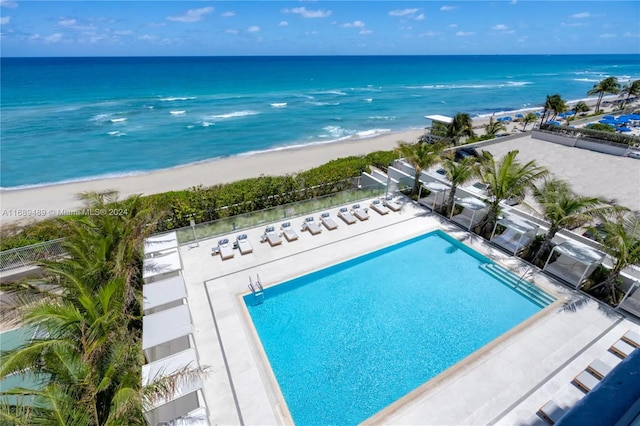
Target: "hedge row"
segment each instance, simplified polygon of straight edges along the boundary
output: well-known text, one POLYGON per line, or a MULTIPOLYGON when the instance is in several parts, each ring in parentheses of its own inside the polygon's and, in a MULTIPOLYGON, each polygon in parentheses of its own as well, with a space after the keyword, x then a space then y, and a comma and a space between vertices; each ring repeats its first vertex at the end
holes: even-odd
MULTIPOLYGON (((352 179, 369 170, 370 165, 386 170, 388 164, 398 157, 393 151, 377 151, 362 157, 349 157, 337 159, 315 168, 292 175, 278 176, 264 176, 239 181, 227 184, 208 187, 199 186, 183 190, 150 195, 143 197, 148 206, 154 210, 167 212, 166 217, 161 221, 159 231, 188 226, 191 218, 199 223, 322 196, 352 188, 352 179)), ((6 250, 64 237, 64 233, 55 218, 20 226, 3 226, 0 236, 0 250, 6 250)))
POLYGON ((581 135, 586 136, 593 139, 600 140, 604 143, 615 143, 630 146, 637 146, 640 142, 640 138, 616 133, 612 133, 588 128, 572 128, 565 126, 560 126, 548 124, 542 124, 539 129, 575 138, 576 136, 581 135))

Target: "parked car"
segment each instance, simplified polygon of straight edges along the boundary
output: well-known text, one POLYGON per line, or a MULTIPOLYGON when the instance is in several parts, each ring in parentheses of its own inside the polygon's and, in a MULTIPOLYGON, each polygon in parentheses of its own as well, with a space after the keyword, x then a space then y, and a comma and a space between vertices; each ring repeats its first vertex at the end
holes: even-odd
POLYGON ((471 157, 480 158, 480 156, 476 149, 472 147, 461 147, 456 150, 454 155, 454 159, 455 161, 459 161, 467 157, 471 157))

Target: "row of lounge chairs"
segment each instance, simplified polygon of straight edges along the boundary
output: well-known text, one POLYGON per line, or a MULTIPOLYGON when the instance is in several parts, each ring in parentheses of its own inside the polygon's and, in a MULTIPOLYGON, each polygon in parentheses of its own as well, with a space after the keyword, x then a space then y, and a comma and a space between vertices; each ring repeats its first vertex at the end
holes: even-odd
MULTIPOLYGON (((572 380, 572 383, 586 394, 592 390, 606 376, 613 370, 620 361, 628 356, 635 350, 640 347, 640 333, 633 330, 629 330, 608 349, 620 358, 615 363, 607 362, 602 359, 597 359, 592 362, 572 380)), ((571 407, 563 407, 555 401, 551 399, 538 410, 538 414, 551 425, 553 425, 560 420, 571 407)))
POLYGON ((235 241, 231 244, 228 238, 222 239, 218 241, 218 245, 212 249, 212 255, 220 255, 223 261, 234 257, 234 249, 238 249, 242 255, 248 254, 252 252, 253 248, 250 243, 246 234, 241 234, 237 236, 235 241))

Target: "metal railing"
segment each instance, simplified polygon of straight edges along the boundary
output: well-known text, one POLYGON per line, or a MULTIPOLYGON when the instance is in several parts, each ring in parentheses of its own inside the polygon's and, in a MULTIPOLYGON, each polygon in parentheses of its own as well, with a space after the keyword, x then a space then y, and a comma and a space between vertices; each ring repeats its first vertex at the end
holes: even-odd
POLYGON ((8 250, 0 252, 0 271, 6 271, 23 267, 28 267, 39 261, 54 259, 65 255, 65 251, 62 245, 63 238, 8 250))

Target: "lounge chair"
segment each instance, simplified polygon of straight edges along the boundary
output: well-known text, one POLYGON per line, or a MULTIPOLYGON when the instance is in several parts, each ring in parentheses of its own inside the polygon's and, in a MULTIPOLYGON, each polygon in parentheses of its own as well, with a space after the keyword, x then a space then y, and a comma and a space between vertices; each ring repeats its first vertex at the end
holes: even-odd
POLYGON ((358 220, 349 212, 348 208, 344 207, 339 210, 338 215, 344 222, 350 225, 355 223, 358 220))
POLYGON ((320 217, 320 220, 323 224, 328 230, 332 230, 337 229, 338 226, 336 222, 331 218, 329 213, 328 212, 326 213, 322 213, 320 217))
POLYGON ((636 349, 631 345, 627 343, 622 340, 617 340, 610 348, 610 350, 621 358, 625 358, 630 354, 636 349))
POLYGON ((274 246, 279 245, 283 242, 273 226, 270 226, 265 229, 265 233, 262 237, 262 241, 268 241, 270 245, 270 246, 274 246))
POLYGON ((352 214, 360 220, 362 221, 370 219, 369 218, 369 216, 367 212, 367 209, 362 208, 359 204, 355 204, 352 208, 352 214))
POLYGON ((384 200, 384 205, 393 211, 399 211, 402 207, 400 204, 394 201, 390 198, 388 198, 384 200))
POLYGON ((293 241, 298 239, 298 236, 296 232, 291 228, 291 224, 290 222, 286 222, 281 225, 281 229, 286 240, 289 242, 293 241))
POLYGON ((313 217, 307 217, 303 223, 302 226, 302 231, 308 230, 312 235, 314 235, 319 234, 322 230, 322 229, 319 223, 315 222, 313 217))
POLYGON ((378 213, 382 215, 384 215, 388 214, 391 210, 380 202, 380 200, 373 200, 370 206, 370 207, 378 213))
POLYGON ((250 243, 246 234, 242 234, 237 237, 237 242, 239 250, 242 255, 252 253, 253 249, 250 243))
POLYGON ((600 359, 597 359, 587 366, 586 370, 594 376, 600 380, 604 378, 614 367, 604 362, 600 359))
POLYGON ((218 245, 219 252, 222 259, 223 260, 229 259, 234 257, 233 247, 229 244, 229 240, 225 238, 226 239, 219 240, 218 245))
POLYGON ((587 393, 597 385, 600 381, 600 379, 591 374, 586 370, 584 370, 573 379, 573 383, 586 393, 587 393))
POLYGON ((553 400, 550 400, 539 409, 538 412, 541 416, 544 419, 552 425, 559 421, 564 415, 566 411, 558 406, 553 400))
POLYGON ((637 332, 632 330, 628 330, 621 338, 621 340, 637 348, 640 347, 640 333, 637 332))

